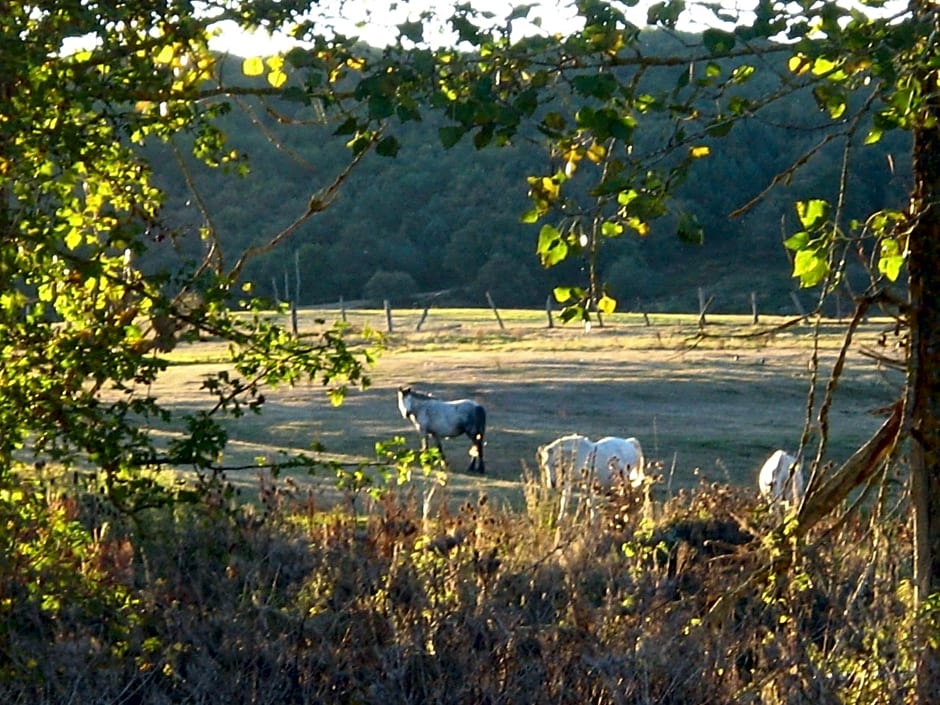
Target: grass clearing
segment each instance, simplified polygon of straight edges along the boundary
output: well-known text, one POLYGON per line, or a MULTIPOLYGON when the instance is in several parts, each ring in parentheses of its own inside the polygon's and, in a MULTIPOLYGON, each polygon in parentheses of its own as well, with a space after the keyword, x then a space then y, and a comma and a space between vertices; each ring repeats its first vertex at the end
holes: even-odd
MULTIPOLYGON (((466 475, 468 439, 451 439, 443 444, 455 471, 449 474, 449 492, 459 499, 485 492, 515 504, 522 501, 520 479, 526 467, 532 468, 537 446, 574 431, 596 438, 606 435, 637 436, 649 460, 660 462, 670 477, 670 489, 689 488, 704 480, 756 487, 756 472, 764 458, 776 447, 796 449, 806 420, 815 327, 802 323, 762 336, 785 319, 765 317, 757 327, 745 316, 710 316, 703 332, 695 315, 656 315, 618 314, 606 317, 604 326, 590 329, 570 324, 549 329, 544 311, 501 310, 502 329, 489 309, 432 309, 419 333, 415 329, 422 313, 419 309, 394 313, 392 333, 383 333, 385 346, 369 376, 373 384, 365 390, 352 389, 344 405, 333 408, 318 384, 268 390, 264 414, 234 424, 226 464, 243 466, 281 451, 306 450, 321 442, 329 452, 328 459, 352 463, 374 458, 374 443, 400 435, 416 446, 417 434, 398 414, 395 388, 406 383, 445 399, 472 397, 487 409, 486 477, 466 475)), ((904 379, 861 353, 876 347, 889 322, 872 319, 857 334, 833 405, 827 459, 839 464, 880 425, 881 417, 869 413, 895 398, 904 379)), ((220 368, 218 344, 206 343, 175 350, 170 359, 173 364, 153 391, 172 407, 185 408, 198 403, 203 376, 220 368)), ((819 326, 820 396, 844 335, 844 323, 827 320, 819 326)), ((346 322, 352 333, 385 328, 384 310, 346 310, 346 322)), ((339 310, 300 310, 298 320, 301 335, 313 333, 339 319, 339 310)), ((243 469, 236 480, 253 485, 257 472, 243 469)))

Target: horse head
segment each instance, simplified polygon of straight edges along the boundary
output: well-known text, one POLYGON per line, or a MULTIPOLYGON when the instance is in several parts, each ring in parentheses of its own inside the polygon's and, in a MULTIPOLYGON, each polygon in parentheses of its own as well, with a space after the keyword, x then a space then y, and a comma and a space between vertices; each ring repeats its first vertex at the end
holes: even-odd
POLYGON ((404 418, 408 418, 411 408, 411 400, 412 388, 409 386, 400 386, 398 389, 398 405, 401 413, 404 418))

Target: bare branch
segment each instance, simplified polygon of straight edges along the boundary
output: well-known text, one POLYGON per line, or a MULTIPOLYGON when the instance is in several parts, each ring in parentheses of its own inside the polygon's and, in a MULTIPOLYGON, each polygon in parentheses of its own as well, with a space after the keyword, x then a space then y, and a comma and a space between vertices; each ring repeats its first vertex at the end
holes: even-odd
POLYGON ((242 255, 229 273, 230 280, 235 281, 240 275, 246 263, 251 259, 272 250, 288 238, 308 220, 317 213, 321 212, 329 206, 335 198, 340 188, 363 158, 377 144, 380 134, 378 130, 371 138, 367 146, 354 156, 350 162, 341 173, 337 175, 332 183, 311 195, 306 210, 288 226, 274 236, 264 244, 256 247, 248 248, 242 255))

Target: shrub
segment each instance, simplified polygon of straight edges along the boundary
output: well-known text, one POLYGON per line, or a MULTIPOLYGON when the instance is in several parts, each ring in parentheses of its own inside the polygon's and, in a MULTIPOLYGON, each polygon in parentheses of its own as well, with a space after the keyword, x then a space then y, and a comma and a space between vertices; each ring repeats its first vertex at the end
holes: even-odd
POLYGON ((402 271, 391 271, 379 270, 371 277, 365 285, 362 293, 363 297, 380 303, 386 299, 394 303, 404 303, 418 292, 418 286, 410 274, 402 271))

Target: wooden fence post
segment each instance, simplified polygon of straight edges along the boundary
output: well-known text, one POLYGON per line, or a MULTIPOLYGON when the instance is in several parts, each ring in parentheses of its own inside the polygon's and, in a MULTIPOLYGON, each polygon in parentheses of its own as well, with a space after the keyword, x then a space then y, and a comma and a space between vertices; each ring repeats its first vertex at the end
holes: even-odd
POLYGON ((340 308, 341 312, 341 318, 344 323, 348 322, 347 321, 347 316, 345 302, 344 298, 341 294, 339 301, 340 308))
POLYGON ((698 324, 700 328, 704 326, 706 322, 705 316, 707 305, 705 299, 704 291, 702 287, 698 287, 697 294, 698 292, 699 315, 698 324))
POLYGON ((416 332, 420 332, 421 329, 428 315, 430 304, 426 304, 424 308, 423 312, 418 323, 416 327, 416 332))
POLYGON ((501 330, 505 330, 505 327, 495 304, 491 295, 489 291, 486 291, 485 294, 487 300, 496 317, 498 323, 501 330))
POLYGON ((384 303, 384 307, 386 319, 387 326, 387 330, 389 333, 393 332, 392 314, 389 300, 385 298, 384 303))
MULTIPOLYGON (((698 328, 705 328, 705 312, 708 311, 708 307, 712 305, 712 303, 715 299, 715 295, 713 294, 708 297, 708 301, 700 302, 699 305, 701 312, 698 317, 698 328)), ((699 289, 700 293, 703 290, 699 289)))
POLYGON ((545 307, 548 323, 548 328, 553 329, 554 325, 552 313, 552 296, 553 295, 549 294, 546 299, 545 307))
POLYGON ((759 322, 759 316, 757 308, 757 303, 756 292, 750 292, 750 298, 752 314, 752 324, 756 326, 759 322))

